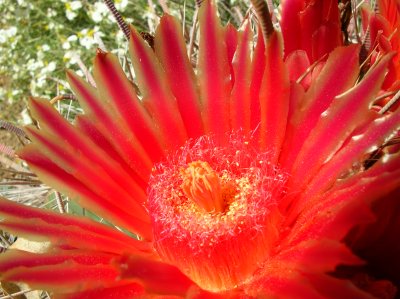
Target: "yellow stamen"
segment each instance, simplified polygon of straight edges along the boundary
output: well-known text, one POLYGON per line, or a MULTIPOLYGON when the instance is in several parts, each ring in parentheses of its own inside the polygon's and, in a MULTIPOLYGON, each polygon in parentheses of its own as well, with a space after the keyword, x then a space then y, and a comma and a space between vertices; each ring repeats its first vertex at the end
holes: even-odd
POLYGON ((208 212, 223 212, 225 208, 220 179, 215 171, 210 166, 207 162, 197 161, 188 164, 188 168, 180 170, 183 178, 183 182, 181 187, 185 195, 203 209, 208 212))

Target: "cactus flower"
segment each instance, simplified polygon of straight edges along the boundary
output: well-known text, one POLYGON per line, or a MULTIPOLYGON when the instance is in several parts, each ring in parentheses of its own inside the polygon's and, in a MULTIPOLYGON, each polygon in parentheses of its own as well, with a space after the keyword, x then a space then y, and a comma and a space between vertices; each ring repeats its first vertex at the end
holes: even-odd
POLYGON ((71 71, 66 72, 69 82, 84 111, 71 125, 45 99, 31 99, 30 108, 40 127, 25 128, 32 142, 18 153, 41 180, 113 225, 106 226, 90 219, 22 205, 0 198, 0 228, 26 238, 49 241, 51 245, 45 253, 34 253, 10 249, 0 256, 0 280, 25 282, 32 288, 46 290, 55 298, 192 298, 394 298, 400 282, 399 240, 396 236, 399 227, 400 154, 387 144, 400 128, 400 114, 394 108, 384 112, 376 99, 388 89, 387 78, 397 78, 397 48, 375 52, 366 68, 360 68, 362 44, 343 42, 341 15, 337 1, 286 0, 283 5, 281 27, 266 34, 252 30, 250 21, 237 30, 231 25, 221 26, 213 1, 205 1, 201 5, 199 15, 199 45, 197 65, 193 66, 189 58, 179 22, 169 14, 163 16, 155 33, 154 48, 149 47, 134 28, 130 29, 130 50, 137 88, 125 75, 115 55, 99 50, 95 58, 93 72, 95 88, 71 71), (370 157, 379 149, 381 154, 375 160, 370 157))

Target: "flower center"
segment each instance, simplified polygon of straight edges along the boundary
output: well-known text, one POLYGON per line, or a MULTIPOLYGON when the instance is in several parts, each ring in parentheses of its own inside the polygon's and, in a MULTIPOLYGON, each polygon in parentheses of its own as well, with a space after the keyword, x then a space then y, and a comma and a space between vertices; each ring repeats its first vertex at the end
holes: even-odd
POLYGON ((195 202, 196 204, 207 212, 223 212, 225 207, 224 196, 222 189, 221 182, 217 174, 207 162, 196 161, 188 164, 187 168, 181 170, 183 182, 181 186, 182 190, 187 197, 195 202))
POLYGON ((278 229, 281 218, 277 208, 277 203, 284 192, 285 177, 277 168, 270 164, 267 153, 259 153, 241 137, 233 136, 227 146, 217 147, 211 137, 204 137, 186 145, 174 156, 168 158, 167 162, 155 166, 149 183, 148 196, 148 207, 152 222, 156 249, 163 260, 176 266, 204 289, 212 291, 222 291, 237 288, 251 279, 254 273, 268 257, 270 251, 278 237, 278 229))

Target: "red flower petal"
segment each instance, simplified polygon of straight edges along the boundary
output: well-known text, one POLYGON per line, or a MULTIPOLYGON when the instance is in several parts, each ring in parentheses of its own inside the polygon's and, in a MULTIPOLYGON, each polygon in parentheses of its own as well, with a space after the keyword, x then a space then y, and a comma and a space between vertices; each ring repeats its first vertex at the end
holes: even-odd
POLYGON ((355 45, 354 46, 344 47, 335 49, 330 55, 321 72, 310 87, 302 100, 298 102, 300 106, 291 108, 294 112, 287 129, 286 139, 284 148, 280 158, 280 161, 284 169, 290 170, 297 155, 299 150, 304 144, 309 134, 319 120, 321 115, 330 105, 336 96, 346 91, 354 85, 359 72, 359 56, 358 58, 359 47, 355 45))
MULTIPOLYGON (((149 219, 147 213, 142 205, 146 198, 143 190, 133 184, 131 188, 136 186, 136 192, 129 193, 122 187, 128 181, 122 178, 123 182, 117 182, 101 166, 94 163, 80 153, 77 148, 72 147, 63 141, 43 131, 38 131, 31 128, 26 129, 31 139, 38 145, 42 146, 44 153, 58 164, 93 192, 116 205, 120 204, 124 205, 127 209, 136 214, 136 217, 146 222, 149 219), (114 201, 117 197, 118 202, 114 201)), ((29 151, 19 153, 21 157, 29 161, 29 151)))
MULTIPOLYGON (((339 26, 339 22, 331 22, 333 23, 328 23, 321 26, 313 33, 312 38, 312 54, 313 60, 322 59, 324 55, 328 54, 332 51, 337 47, 342 44, 342 39, 341 31, 339 26)), ((332 9, 333 12, 338 10, 332 9)), ((335 4, 332 0, 333 6, 335 4)))
POLYGON ((116 225, 120 225, 133 232, 137 233, 147 240, 151 240, 152 238, 150 223, 140 219, 133 213, 136 211, 129 211, 120 206, 117 202, 113 201, 113 197, 109 198, 96 194, 80 181, 56 165, 47 158, 43 156, 41 152, 34 146, 27 146, 21 151, 20 156, 24 158, 30 165, 30 166, 38 175, 42 179, 59 190, 68 194, 73 198, 78 201, 81 205, 111 221, 116 225))
POLYGON ((287 118, 289 107, 289 93, 290 89, 287 69, 282 59, 282 50, 281 37, 277 32, 273 32, 267 41, 266 50, 266 64, 260 94, 261 117, 260 136, 260 141, 261 149, 271 151, 272 155, 271 162, 278 158, 281 148, 286 128, 287 118))
MULTIPOLYGON (((258 34, 256 46, 255 46, 253 58, 251 64, 252 64, 251 69, 250 97, 251 99, 250 111, 251 119, 251 129, 253 130, 259 126, 261 121, 260 95, 260 91, 264 73, 266 61, 265 49, 265 45, 262 34, 258 34)), ((258 28, 258 32, 261 32, 261 28, 258 28)))
POLYGON ((342 41, 338 7, 337 1, 333 0, 321 1, 299 0, 290 0, 283 3, 282 20, 282 32, 285 39, 285 54, 288 55, 293 51, 301 49, 306 51, 310 60, 312 63, 332 51, 334 48, 342 45, 342 41), (329 28, 327 32, 326 28, 329 28))
MULTIPOLYGON (((56 110, 52 107, 48 101, 42 100, 31 100, 31 111, 42 124, 42 130, 39 132, 27 127, 27 131, 33 139, 46 144, 45 146, 53 156, 55 161, 58 161, 59 165, 67 169, 76 176, 81 176, 82 181, 88 181, 87 186, 97 178, 95 190, 103 188, 105 195, 107 191, 111 196, 118 196, 122 203, 128 208, 140 211, 145 200, 146 196, 144 190, 138 186, 135 182, 127 178, 127 174, 122 171, 120 165, 109 159, 105 152, 60 116, 56 110), (92 174, 84 179, 79 171, 86 171, 92 174), (131 194, 136 194, 133 200, 131 194), (100 181, 104 186, 99 185, 100 181)), ((138 167, 146 167, 139 164, 138 167)), ((148 166, 152 165, 150 161, 148 166)))
POLYGON ((127 174, 126 181, 132 182, 130 181, 136 182, 144 191, 147 187, 147 182, 144 181, 143 178, 138 175, 138 173, 133 170, 120 155, 115 148, 115 144, 110 143, 106 136, 99 130, 97 121, 87 115, 77 115, 75 119, 75 125, 77 129, 83 133, 108 155, 109 159, 115 160, 120 166, 120 172, 123 173, 123 171, 127 174))
POLYGON ((104 287, 100 288, 81 292, 77 292, 65 294, 54 294, 54 297, 58 299, 88 299, 92 298, 107 299, 114 299, 121 298, 128 299, 147 298, 144 291, 143 287, 137 283, 123 282, 116 286, 108 287, 104 287))
POLYGON ((311 197, 321 191, 328 188, 340 175, 357 163, 360 163, 360 160, 373 150, 383 143, 398 129, 400 121, 400 114, 396 113, 379 118, 369 125, 366 131, 360 135, 354 136, 331 160, 322 167, 315 178, 311 181, 303 198, 311 197))
POLYGON ((333 272, 339 264, 354 265, 365 264, 360 258, 356 257, 346 245, 340 242, 327 239, 319 239, 318 241, 310 239, 294 245, 290 244, 274 258, 285 261, 288 264, 292 264, 292 268, 305 272, 324 273, 333 272))
POLYGON ((133 279, 139 281, 146 289, 150 293, 184 296, 190 291, 197 289, 197 285, 179 271, 176 267, 160 262, 132 256, 125 259, 123 259, 119 265, 121 273, 121 277, 124 279, 133 279))
POLYGON ((109 264, 116 255, 112 254, 104 253, 97 251, 90 251, 72 250, 57 252, 51 252, 43 254, 39 254, 23 251, 12 249, 11 249, 0 255, 0 273, 5 273, 17 267, 33 268, 48 265, 56 265, 71 261, 81 265, 89 265, 87 266, 102 264, 109 264))
POLYGON ((230 76, 231 87, 235 85, 236 81, 235 72, 234 73, 233 62, 234 56, 236 51, 238 47, 239 37, 241 35, 234 26, 230 23, 229 22, 223 30, 225 34, 225 40, 226 44, 227 56, 230 73, 231 78, 230 76))
POLYGON ((187 138, 186 129, 180 114, 176 100, 173 96, 165 78, 166 76, 160 64, 153 51, 143 40, 133 27, 131 27, 130 48, 132 61, 139 86, 143 98, 142 100, 145 106, 153 116, 153 120, 162 132, 161 136, 163 136, 167 147, 169 149, 182 145, 187 138))
MULTIPOLYGON (((305 51, 301 50, 297 50, 290 53, 287 57, 285 63, 289 72, 289 76, 290 80, 295 82, 301 78, 306 74, 307 70, 310 66, 309 60, 305 51)), ((310 72, 305 78, 301 80, 301 84, 302 84, 305 90, 307 90, 311 83, 311 77, 310 72)))
POLYGON ((203 109, 204 122, 206 133, 212 133, 216 135, 218 140, 222 141, 227 138, 226 133, 230 131, 229 122, 229 97, 231 86, 229 78, 229 64, 227 58, 227 52, 223 28, 220 26, 214 7, 213 1, 205 1, 201 7, 199 15, 200 31, 200 42, 198 72, 201 98, 203 109))
POLYGON ((156 31, 155 38, 155 51, 165 71, 165 77, 173 93, 176 98, 179 110, 190 138, 197 138, 204 134, 203 124, 200 112, 200 105, 198 89, 196 85, 196 78, 192 67, 186 52, 186 47, 181 32, 181 27, 174 17, 165 14, 160 20, 160 24, 156 31))
POLYGON ((281 22, 282 34, 284 38, 285 52, 285 57, 289 55, 293 51, 301 49, 302 30, 298 30, 301 28, 300 15, 305 6, 305 0, 287 0, 283 2, 282 13, 282 20, 281 22), (296 32, 296 34, 292 34, 292 32, 296 32))
POLYGON ((267 273, 260 279, 255 280, 251 285, 251 289, 248 290, 248 293, 252 293, 256 296, 263 298, 268 298, 287 299, 285 298, 302 299, 306 298, 313 299, 323 299, 324 297, 317 292, 312 284, 300 273, 292 269, 290 265, 285 265, 283 262, 277 265, 273 264, 269 265, 265 272, 267 273))
POLYGON ((134 142, 135 138, 125 126, 121 126, 120 118, 112 109, 108 109, 103 105, 101 100, 99 99, 95 89, 76 75, 67 71, 67 77, 72 88, 77 96, 80 103, 84 109, 95 122, 97 128, 114 148, 118 152, 120 156, 143 180, 147 180, 152 166, 151 160, 139 145, 134 142), (148 166, 143 167, 143 163, 148 166), (132 137, 127 138, 127 136, 132 136, 132 137), (142 167, 137 166, 142 165, 142 167))
MULTIPOLYGON (((303 208, 304 210, 292 228, 294 232, 292 242, 298 242, 310 238, 314 238, 321 236, 338 240, 344 238, 351 228, 359 224, 363 224, 371 222, 374 218, 369 205, 378 199, 392 191, 397 187, 400 181, 400 171, 388 172, 381 171, 379 177, 366 178, 354 177, 352 185, 346 184, 340 189, 340 185, 325 195, 315 198, 310 199, 303 208)), ((290 222, 290 216, 285 220, 290 222)))
POLYGON ((111 108, 119 114, 121 121, 120 126, 126 126, 131 133, 143 147, 144 151, 151 157, 153 162, 158 160, 164 155, 162 146, 159 140, 163 140, 155 127, 152 119, 136 95, 136 92, 131 82, 126 77, 117 59, 113 54, 109 53, 98 52, 94 64, 94 76, 99 93, 99 97, 102 98, 107 107, 111 108))
POLYGON ((316 275, 306 274, 307 278, 313 286, 324 298, 329 299, 345 298, 358 299, 372 299, 376 298, 365 292, 356 287, 354 284, 347 280, 339 279, 326 275, 316 275))
POLYGON ((8 200, 0 198, 0 215, 7 218, 0 223, 0 226, 7 227, 13 231, 17 231, 27 236, 31 235, 42 238, 49 238, 55 241, 61 245, 65 244, 77 248, 85 248, 107 252, 118 253, 129 252, 137 254, 147 254, 151 252, 151 248, 150 244, 145 242, 136 240, 106 226, 84 218, 67 215, 58 214, 50 211, 20 205, 8 200))
POLYGON ((244 134, 248 134, 250 131, 250 105, 251 101, 249 88, 251 81, 251 77, 250 42, 252 38, 251 29, 248 23, 243 33, 240 37, 238 48, 234 61, 232 62, 234 71, 235 81, 231 95, 230 102, 230 108, 231 126, 234 131, 242 129, 244 134))
POLYGON ((347 137, 351 134, 353 130, 369 121, 369 116, 371 112, 369 107, 373 101, 383 82, 388 62, 391 56, 386 56, 376 67, 372 69, 360 83, 354 88, 341 96, 336 97, 329 109, 325 111, 321 118, 307 139, 307 141, 302 148, 293 164, 293 168, 292 175, 293 179, 290 183, 298 187, 304 186, 322 165, 331 159, 333 155, 341 146, 347 137), (335 136, 335 138, 329 138, 329 136, 335 136))
POLYGON ((117 258, 117 255, 103 253, 96 251, 83 251, 77 250, 57 251, 53 251, 43 254, 38 254, 11 249, 0 256, 0 278, 9 281, 23 281, 29 283, 32 288, 45 288, 52 291, 69 293, 55 295, 56 298, 95 298, 86 296, 98 294, 102 298, 107 298, 113 294, 124 294, 132 296, 126 298, 137 298, 132 295, 143 294, 143 287, 136 283, 132 283, 132 281, 120 280, 117 275, 116 269, 111 265, 113 260, 117 258))
POLYGON ((342 262, 356 263, 359 264, 360 260, 353 256, 351 252, 342 244, 338 242, 325 240, 314 241, 301 243, 294 247, 288 246, 287 249, 267 261, 260 273, 256 273, 254 282, 250 283, 248 293, 254 293, 256 297, 261 296, 283 299, 290 298, 296 298, 300 299, 307 298, 329 298, 333 299, 340 298, 358 298, 371 299, 367 294, 359 290, 347 280, 333 278, 324 273, 331 272, 336 266, 342 262), (331 288, 335 286, 336 290, 330 293, 327 289, 331 288), (321 282, 320 286, 317 282, 321 282))
POLYGON ((44 265, 32 268, 18 267, 1 274, 1 279, 5 281, 23 281, 33 288, 38 289, 54 290, 60 292, 70 292, 111 285, 118 279, 118 273, 113 266, 107 265, 98 265, 86 266, 70 261, 62 264, 52 265, 44 265))

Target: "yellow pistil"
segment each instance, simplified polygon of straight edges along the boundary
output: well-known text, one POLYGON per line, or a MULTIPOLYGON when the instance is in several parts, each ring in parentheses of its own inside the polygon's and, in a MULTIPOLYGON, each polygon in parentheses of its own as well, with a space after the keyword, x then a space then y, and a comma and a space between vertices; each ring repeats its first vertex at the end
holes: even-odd
POLYGON ((225 208, 225 204, 220 179, 216 173, 207 162, 200 161, 196 161, 188 164, 187 168, 181 170, 181 174, 183 178, 183 182, 181 187, 185 195, 192 200, 201 208, 210 213, 214 212, 216 213, 223 212, 225 208))

